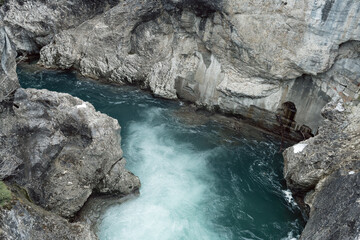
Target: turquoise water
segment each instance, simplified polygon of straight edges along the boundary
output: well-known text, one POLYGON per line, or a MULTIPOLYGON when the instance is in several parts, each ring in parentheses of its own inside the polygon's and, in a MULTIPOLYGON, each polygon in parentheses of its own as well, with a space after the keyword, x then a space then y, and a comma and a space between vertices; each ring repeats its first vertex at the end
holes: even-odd
POLYGON ((140 197, 134 197, 122 204, 110 207, 101 218, 98 235, 101 240, 125 240, 138 239, 142 240, 183 239, 195 240, 199 239, 293 239, 299 235, 304 225, 300 212, 286 189, 282 174, 283 160, 279 152, 280 143, 271 137, 259 132, 255 133, 256 137, 249 137, 249 132, 239 132, 213 121, 188 124, 177 111, 183 106, 180 102, 155 99, 149 94, 132 87, 123 87, 100 84, 83 78, 79 79, 75 73, 67 72, 42 70, 24 66, 17 69, 22 87, 43 88, 55 91, 69 93, 93 104, 96 109, 117 119, 122 127, 122 147, 128 162, 126 167, 141 178, 142 184, 140 197))

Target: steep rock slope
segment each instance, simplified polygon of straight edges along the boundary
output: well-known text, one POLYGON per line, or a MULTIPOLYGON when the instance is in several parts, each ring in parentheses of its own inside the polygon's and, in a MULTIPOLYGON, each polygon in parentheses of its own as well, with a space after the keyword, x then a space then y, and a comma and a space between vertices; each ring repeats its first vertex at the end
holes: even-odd
POLYGON ((41 90, 19 88, 16 72, 15 51, 3 27, 0 30, 0 49, 1 61, 0 88, 1 92, 0 107, 0 175, 1 184, 6 183, 12 193, 5 189, 0 190, 7 192, 8 198, 1 192, 0 205, 0 239, 97 239, 89 226, 82 223, 69 223, 67 219, 71 218, 80 210, 91 194, 107 194, 122 196, 139 191, 140 184, 139 179, 124 168, 125 163, 120 146, 120 126, 116 120, 96 111, 92 105, 70 95, 41 90))
POLYGON ((40 64, 49 67, 76 68, 84 75, 116 82, 126 82, 137 83, 152 90, 155 95, 168 98, 181 98, 209 108, 240 115, 244 118, 251 119, 260 126, 280 132, 278 117, 288 129, 299 130, 304 134, 311 133, 315 134, 321 120, 320 109, 338 92, 343 92, 349 98, 357 97, 358 78, 353 78, 360 70, 359 57, 341 55, 340 52, 359 48, 360 32, 359 24, 360 4, 356 1, 317 1, 313 0, 301 1, 235 1, 231 0, 215 1, 182 1, 138 0, 122 2, 109 10, 85 22, 79 26, 59 33, 51 44, 42 49, 40 64), (286 112, 295 110, 296 114, 290 118, 286 112), (338 70, 337 66, 341 66, 340 75, 338 70), (345 65, 347 71, 341 71, 345 65))
POLYGON ((309 220, 302 234, 301 239, 358 239, 360 235, 360 150, 360 104, 354 105, 348 103, 344 109, 342 101, 333 101, 324 108, 322 113, 326 119, 320 129, 318 135, 287 149, 284 153, 285 164, 284 173, 288 185, 302 205, 307 211, 309 215, 309 220))

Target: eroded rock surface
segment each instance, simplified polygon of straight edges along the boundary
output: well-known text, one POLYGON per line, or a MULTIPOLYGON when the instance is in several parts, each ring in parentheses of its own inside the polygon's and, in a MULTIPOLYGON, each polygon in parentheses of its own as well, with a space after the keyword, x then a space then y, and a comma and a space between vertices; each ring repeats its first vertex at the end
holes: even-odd
POLYGON ((360 104, 356 105, 347 105, 346 109, 341 101, 335 101, 330 103, 324 108, 322 113, 326 119, 323 126, 320 127, 318 135, 289 148, 284 152, 285 164, 284 173, 287 184, 309 214, 309 219, 300 239, 357 239, 360 235, 360 145, 360 104))
POLYGON ((237 115, 251 123, 289 138, 302 139, 315 134, 322 119, 320 111, 333 96, 340 92, 350 99, 357 98, 358 94, 355 90, 359 83, 355 76, 360 70, 359 57, 351 53, 359 51, 360 30, 358 26, 360 9, 360 2, 348 0, 316 1, 277 0, 268 2, 244 0, 240 1, 228 0, 215 1, 201 0, 193 1, 181 0, 89 1, 75 0, 67 1, 9 0, 1 9, 7 31, 13 38, 19 52, 36 54, 42 47, 40 64, 48 67, 77 69, 85 76, 119 83, 124 82, 135 83, 150 89, 156 95, 170 99, 181 98, 207 108, 237 115), (291 120, 283 114, 286 103, 295 104, 296 113, 291 120))
MULTIPOLYGON (((12 93, 20 86, 17 78, 16 71, 16 61, 15 63, 16 52, 14 47, 12 43, 8 37, 3 26, 0 21, 0 55, 1 59, 0 82, 0 102, 10 98, 12 93)), ((0 113, 2 110, 0 105, 0 107, 0 113)))
MULTIPOLYGON (((27 233, 22 239, 32 236, 34 240, 37 234, 45 234, 42 239, 52 239, 56 236, 67 235, 67 231, 78 230, 67 239, 86 239, 81 237, 84 233, 68 222, 68 228, 54 227, 59 220, 63 224, 68 221, 58 216, 68 218, 73 217, 81 208, 92 193, 117 195, 122 196, 136 192, 140 186, 139 179, 125 169, 125 164, 120 146, 120 127, 117 121, 105 115, 95 111, 92 105, 66 94, 52 92, 45 90, 23 89, 19 88, 15 93, 11 109, 7 108, 0 116, 0 165, 1 179, 6 179, 10 185, 17 186, 24 190, 31 201, 49 211, 47 214, 29 210, 27 204, 20 202, 9 211, 2 212, 5 226, 0 226, 6 232, 18 240, 16 228, 27 233), (23 221, 32 223, 34 228, 42 222, 47 222, 44 226, 49 227, 50 225, 59 230, 52 234, 46 231, 40 233, 36 230, 27 229, 23 221), (8 226, 21 211, 24 215, 14 225, 8 226)), ((92 234, 87 227, 77 222, 88 234, 92 234)))
POLYGON ((0 29, 0 51, 1 59, 0 78, 1 82, 0 115, 0 180, 4 180, 10 187, 13 193, 13 199, 4 206, 0 205, 0 239, 96 239, 95 234, 90 230, 90 226, 81 222, 71 223, 67 220, 71 218, 80 210, 91 194, 110 194, 116 196, 122 196, 137 192, 140 186, 140 180, 125 169, 125 163, 120 146, 120 126, 116 120, 96 111, 92 105, 70 95, 43 90, 25 89, 20 88, 16 74, 15 50, 4 29, 0 29))
POLYGON ((280 115, 290 129, 315 134, 321 121, 320 109, 338 92, 343 92, 350 98, 356 98, 359 94, 354 90, 359 82, 353 78, 355 72, 360 72, 359 58, 343 54, 341 48, 346 48, 360 40, 360 30, 358 26, 360 11, 360 2, 350 0, 318 1, 313 0, 301 1, 290 0, 286 1, 239 1, 230 0, 216 1, 183 1, 138 0, 122 2, 104 13, 97 16, 72 29, 57 34, 53 42, 41 50, 40 64, 48 67, 69 68, 76 68, 85 76, 104 79, 109 81, 137 83, 152 90, 155 95, 167 98, 181 98, 211 109, 216 109, 253 120, 255 124, 280 133, 278 118, 285 102, 290 102, 296 105, 297 112, 293 120, 280 115), (338 73, 344 67, 349 70, 338 73))
MULTIPOLYGON (((100 182, 116 166, 115 172, 121 173, 126 181, 121 188, 129 188, 133 191, 139 188, 139 179, 124 169, 124 163, 119 168, 117 163, 122 160, 122 152, 120 146, 120 126, 116 120, 96 111, 93 106, 67 94, 56 93, 45 90, 19 89, 15 92, 13 113, 1 119, 2 129, 1 133, 2 139, 1 158, 4 163, 11 162, 15 159, 18 164, 15 173, 0 177, 8 178, 27 189, 31 198, 38 204, 64 217, 71 217, 78 211, 100 182)), ((120 193, 127 194, 131 191, 121 192, 119 188, 120 193)))
POLYGON ((120 1, 118 0, 94 0, 90 1, 84 0, 59 0, 55 1, 49 0, 8 0, 3 1, 3 5, 0 11, 0 16, 3 20, 8 34, 16 46, 18 52, 25 54, 31 54, 38 53, 42 47, 50 43, 53 39, 54 35, 62 30, 71 28, 77 26, 83 22, 101 13, 115 5, 120 1))
POLYGON ((91 231, 89 226, 82 223, 74 223, 70 224, 66 219, 62 218, 55 214, 45 211, 41 208, 23 199, 21 200, 17 200, 14 204, 11 209, 0 209, 0 239, 9 240, 30 240, 41 239, 48 240, 61 239, 82 240, 86 239, 88 240, 97 239, 96 235, 91 231))

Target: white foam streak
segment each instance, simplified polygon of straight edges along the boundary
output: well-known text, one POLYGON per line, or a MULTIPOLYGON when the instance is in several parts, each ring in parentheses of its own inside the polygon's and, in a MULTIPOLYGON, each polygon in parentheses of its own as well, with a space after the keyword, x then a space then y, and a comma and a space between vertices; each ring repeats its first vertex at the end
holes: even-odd
POLYGON ((280 239, 283 240, 296 240, 301 236, 298 236, 294 237, 294 233, 292 232, 293 231, 289 232, 287 237, 280 239))
POLYGON ((284 194, 284 196, 287 202, 294 206, 297 206, 297 204, 294 199, 290 190, 288 189, 286 190, 282 190, 282 191, 284 194))

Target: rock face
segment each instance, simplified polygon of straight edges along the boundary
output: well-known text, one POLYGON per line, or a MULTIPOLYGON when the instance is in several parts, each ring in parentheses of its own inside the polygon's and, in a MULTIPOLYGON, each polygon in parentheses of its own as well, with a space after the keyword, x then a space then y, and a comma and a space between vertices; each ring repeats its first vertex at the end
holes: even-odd
POLYGON ((120 193, 126 195, 140 188, 138 178, 126 171, 123 164, 117 162, 122 161, 122 152, 120 146, 120 127, 117 121, 105 115, 95 111, 93 106, 67 94, 56 93, 45 90, 19 89, 15 92, 13 114, 9 114, 1 120, 2 147, 0 152, 1 158, 4 163, 16 162, 12 174, 2 175, 1 178, 6 178, 27 189, 31 199, 37 204, 64 217, 72 217, 83 205, 101 180, 105 179, 107 174, 115 175, 112 170, 115 166, 115 173, 122 175, 123 182, 118 189, 120 193))
POLYGON ((22 0, 5 0, 0 13, 0 18, 2 18, 6 27, 6 31, 16 46, 18 52, 26 54, 31 54, 38 53, 41 48, 51 42, 55 34, 62 30, 75 27, 87 20, 101 13, 110 8, 119 2, 119 0, 94 0, 90 1, 84 0, 60 0, 56 1, 46 0, 36 0, 32 1, 22 0))
POLYGON ((23 199, 21 199, 14 204, 10 210, 6 209, 0 209, 0 239, 9 240, 19 240, 17 239, 25 240, 42 239, 46 240, 61 239, 72 239, 76 240, 93 239, 97 239, 96 235, 91 231, 89 226, 81 223, 71 223, 55 214, 45 211, 41 208, 23 199))
POLYGON ((64 68, 77 68, 84 76, 115 82, 131 82, 152 90, 155 95, 171 99, 180 98, 207 108, 237 115, 254 124, 290 138, 302 139, 315 134, 322 119, 319 111, 338 92, 344 93, 348 98, 358 98, 357 87, 359 83, 356 76, 360 69, 359 58, 343 52, 358 52, 360 36, 358 24, 360 4, 356 1, 330 0, 285 1, 279 0, 264 3, 260 1, 236 1, 232 0, 210 1, 204 0, 190 1, 184 0, 106 1, 102 4, 98 1, 28 1, 10 0, 1 8, 7 31, 15 41, 18 51, 29 53, 38 52, 42 45, 40 64, 47 67, 64 68), (289 103, 296 111, 289 119, 289 103))
POLYGON ((357 239, 360 235, 360 154, 359 150, 360 146, 360 103, 356 106, 348 105, 345 109, 341 101, 329 103, 324 109, 322 113, 326 119, 323 126, 321 126, 318 135, 289 148, 284 152, 285 164, 284 174, 288 185, 301 202, 303 200, 302 206, 307 209, 309 216, 309 220, 302 234, 301 239, 357 239))
MULTIPOLYGON (((12 93, 20 86, 17 78, 16 71, 16 64, 15 60, 16 54, 15 49, 8 37, 3 27, 0 23, 0 53, 1 59, 0 82, 0 102, 4 101, 4 100, 9 98, 12 93)), ((0 111, 1 113, 1 108, 0 111)))
POLYGON ((89 226, 82 223, 69 223, 67 219, 74 217, 88 199, 91 194, 107 194, 122 196, 139 191, 140 183, 139 179, 125 169, 125 163, 120 146, 120 126, 116 120, 96 111, 92 105, 70 95, 43 90, 27 89, 20 89, 15 70, 16 66, 15 57, 16 53, 5 31, 1 28, 0 33, 1 73, 0 126, 0 180, 4 180, 10 187, 13 193, 13 201, 5 207, 0 206, 0 239, 96 239, 95 234, 91 231, 89 226))
POLYGON ((303 1, 272 1, 265 4, 261 1, 236 1, 232 0, 214 1, 136 0, 138 1, 125 1, 76 27, 57 34, 53 42, 41 50, 40 64, 48 67, 77 68, 83 75, 115 82, 126 82, 137 83, 152 90, 155 95, 167 98, 181 98, 211 109, 216 109, 252 120, 258 125, 279 132, 279 116, 287 129, 300 130, 303 134, 309 132, 315 134, 322 118, 320 114, 321 108, 338 92, 343 92, 350 98, 356 98, 358 81, 353 74, 360 71, 359 58, 352 55, 341 54, 348 49, 358 49, 360 37, 360 29, 358 25, 360 13, 360 2, 348 0, 317 1, 313 0, 303 1), (282 114, 288 102, 296 107, 296 113, 291 120, 282 114), (349 69, 338 74, 343 67, 349 69))

